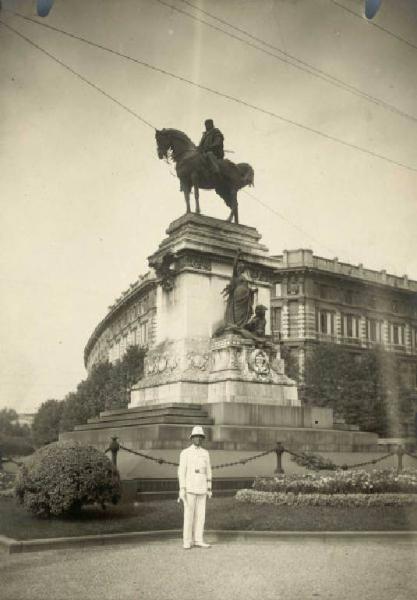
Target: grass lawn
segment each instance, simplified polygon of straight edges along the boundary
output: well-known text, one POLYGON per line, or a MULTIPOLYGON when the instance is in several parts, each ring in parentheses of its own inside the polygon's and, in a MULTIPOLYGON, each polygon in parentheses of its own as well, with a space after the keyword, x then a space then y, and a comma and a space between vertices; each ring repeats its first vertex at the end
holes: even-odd
MULTIPOLYGON (((299 530, 319 531, 329 530, 333 531, 344 530, 356 531, 367 530, 387 531, 392 530, 417 530, 417 507, 361 507, 349 509, 338 507, 297 507, 241 504, 233 498, 213 498, 207 502, 206 529, 282 531, 299 530)), ((182 525, 182 507, 174 500, 168 500, 110 507, 105 511, 95 507, 86 507, 78 517, 61 519, 41 519, 30 516, 13 498, 0 497, 0 534, 17 539, 44 538, 169 529, 180 529, 182 525)))

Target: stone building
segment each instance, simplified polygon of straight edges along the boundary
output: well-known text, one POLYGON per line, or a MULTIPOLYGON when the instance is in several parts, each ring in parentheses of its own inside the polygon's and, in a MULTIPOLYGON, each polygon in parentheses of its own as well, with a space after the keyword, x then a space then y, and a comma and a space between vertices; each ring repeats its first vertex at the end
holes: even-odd
POLYGON ((97 326, 89 339, 84 352, 84 362, 89 373, 94 365, 107 360, 113 363, 122 358, 128 347, 132 345, 147 348, 152 345, 155 336, 156 318, 156 275, 151 271, 142 276, 125 291, 121 295, 109 308, 109 312, 97 326))
POLYGON ((394 352, 400 360, 402 378, 405 385, 412 389, 417 389, 417 281, 410 280, 406 275, 400 277, 364 268, 361 264, 357 266, 313 255, 311 249, 288 250, 275 258, 277 262, 276 279, 271 291, 271 327, 273 336, 280 339, 284 347, 297 359, 299 370, 303 373, 306 351, 318 343, 324 342, 342 345, 358 354, 370 348, 381 346, 389 352, 394 352))

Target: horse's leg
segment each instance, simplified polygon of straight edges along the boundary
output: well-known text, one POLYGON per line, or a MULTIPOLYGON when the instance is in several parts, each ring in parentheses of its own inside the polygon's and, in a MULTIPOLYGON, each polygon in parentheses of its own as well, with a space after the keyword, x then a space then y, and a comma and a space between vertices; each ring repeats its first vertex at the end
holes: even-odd
POLYGON ((232 209, 228 218, 227 217, 227 222, 232 222, 234 214, 234 210, 232 209))
POLYGON ((182 183, 183 193, 184 191, 184 196, 186 204, 186 212, 189 213, 191 212, 190 201, 190 195, 191 189, 189 185, 185 183, 182 183))
POLYGON ((196 213, 199 214, 201 213, 199 202, 199 193, 198 178, 195 174, 192 177, 192 183, 194 191, 195 202, 196 208, 196 213))
POLYGON ((237 225, 239 223, 238 212, 238 201, 236 196, 235 206, 234 207, 233 213, 234 211, 234 220, 237 225))

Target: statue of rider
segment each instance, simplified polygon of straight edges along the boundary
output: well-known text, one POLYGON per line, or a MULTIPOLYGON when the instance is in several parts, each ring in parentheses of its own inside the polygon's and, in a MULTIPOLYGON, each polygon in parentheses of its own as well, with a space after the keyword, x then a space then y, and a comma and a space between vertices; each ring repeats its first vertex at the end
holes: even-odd
POLYGON ((212 119, 205 120, 205 129, 200 142, 198 148, 204 155, 207 159, 210 170, 216 175, 220 173, 220 169, 218 161, 224 158, 224 150, 223 145, 224 137, 221 131, 215 127, 212 119))

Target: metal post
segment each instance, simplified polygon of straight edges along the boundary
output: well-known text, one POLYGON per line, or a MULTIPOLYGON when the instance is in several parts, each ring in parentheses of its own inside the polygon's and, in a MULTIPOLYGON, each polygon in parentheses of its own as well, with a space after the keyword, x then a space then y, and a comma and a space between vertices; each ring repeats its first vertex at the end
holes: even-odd
POLYGON ((278 441, 276 445, 276 449, 275 449, 277 461, 277 464, 276 468, 274 472, 276 474, 283 474, 284 472, 282 465, 282 456, 284 452, 284 447, 281 442, 278 441))
POLYGON ((112 437, 111 440, 112 440, 109 447, 112 457, 112 463, 115 468, 117 468, 117 455, 120 448, 117 437, 112 437))
POLYGON ((397 469, 397 473, 398 473, 402 472, 403 468, 403 456, 405 453, 404 449, 402 446, 398 446, 397 450, 396 451, 398 462, 397 469))

